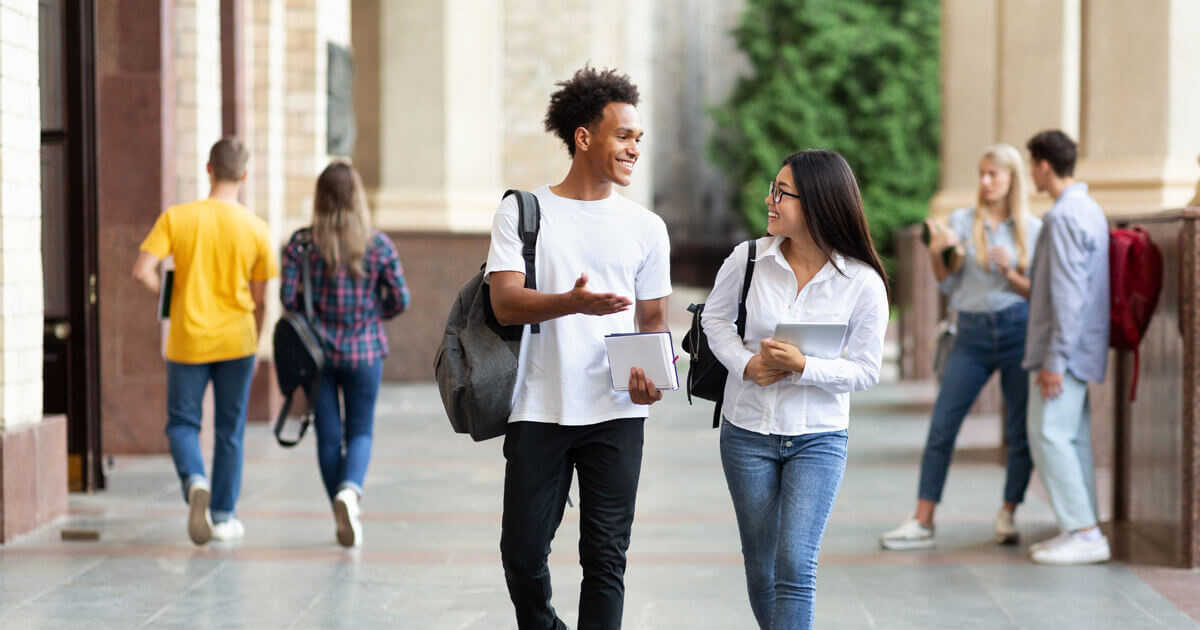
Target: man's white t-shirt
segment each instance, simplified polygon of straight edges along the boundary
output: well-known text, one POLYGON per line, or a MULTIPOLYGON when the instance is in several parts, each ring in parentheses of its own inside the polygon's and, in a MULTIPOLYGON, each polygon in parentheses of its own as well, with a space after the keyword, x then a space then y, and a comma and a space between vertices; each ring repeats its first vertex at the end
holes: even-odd
MULTIPOLYGON (((583 201, 558 197, 545 186, 533 191, 540 203, 541 223, 536 249, 536 291, 557 294, 571 290, 582 272, 588 275, 587 289, 596 293, 613 293, 636 301, 662 298, 671 294, 668 234, 662 218, 614 192, 605 200, 583 201)), ((514 406, 509 422, 529 421, 565 425, 588 425, 620 418, 647 417, 647 407, 631 403, 628 392, 613 390, 604 343, 607 334, 636 332, 634 305, 625 311, 605 316, 574 314, 542 322, 539 334, 531 334, 527 325, 522 336, 514 406)), ((494 217, 486 273, 501 271, 526 272, 517 222, 519 209, 514 195, 503 199, 494 217)))

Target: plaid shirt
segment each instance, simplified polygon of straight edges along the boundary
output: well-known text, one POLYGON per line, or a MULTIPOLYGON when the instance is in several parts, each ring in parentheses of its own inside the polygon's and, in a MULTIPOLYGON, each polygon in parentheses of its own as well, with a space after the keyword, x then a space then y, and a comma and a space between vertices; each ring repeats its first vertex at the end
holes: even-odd
POLYGON ((282 277, 280 295, 283 306, 290 311, 304 313, 301 261, 306 254, 310 262, 313 290, 314 325, 322 336, 327 357, 334 368, 358 368, 371 364, 388 355, 388 341, 381 321, 403 313, 411 300, 395 245, 384 234, 376 232, 362 262, 367 275, 361 279, 354 279, 344 267, 331 271, 315 246, 311 245, 310 228, 303 228, 294 234, 282 252, 282 277))

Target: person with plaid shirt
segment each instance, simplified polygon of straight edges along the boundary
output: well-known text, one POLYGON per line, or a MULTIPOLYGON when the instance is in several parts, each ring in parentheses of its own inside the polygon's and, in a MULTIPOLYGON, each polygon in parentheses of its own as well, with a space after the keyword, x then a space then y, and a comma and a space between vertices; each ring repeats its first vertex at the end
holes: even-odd
POLYGON ((311 271, 314 326, 322 340, 327 360, 314 392, 306 392, 313 407, 318 445, 318 460, 325 489, 334 509, 337 541, 348 548, 362 545, 359 503, 370 456, 376 400, 381 380, 383 360, 389 349, 383 322, 405 311, 411 299, 396 248, 386 235, 372 230, 359 174, 346 162, 332 162, 318 178, 314 199, 313 225, 294 232, 282 255, 281 301, 287 310, 303 310, 302 261, 307 258, 311 271), (344 398, 344 418, 338 399, 344 398))

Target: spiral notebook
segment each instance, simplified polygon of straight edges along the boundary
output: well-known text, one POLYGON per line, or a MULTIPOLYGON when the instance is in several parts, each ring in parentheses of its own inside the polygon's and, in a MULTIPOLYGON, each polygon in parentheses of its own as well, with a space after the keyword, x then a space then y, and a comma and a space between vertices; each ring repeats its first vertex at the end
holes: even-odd
POLYGON ((679 390, 679 380, 675 360, 673 341, 670 332, 650 332, 607 335, 604 339, 608 358, 613 389, 617 391, 628 391, 630 370, 635 367, 642 369, 648 379, 654 383, 656 390, 679 390))

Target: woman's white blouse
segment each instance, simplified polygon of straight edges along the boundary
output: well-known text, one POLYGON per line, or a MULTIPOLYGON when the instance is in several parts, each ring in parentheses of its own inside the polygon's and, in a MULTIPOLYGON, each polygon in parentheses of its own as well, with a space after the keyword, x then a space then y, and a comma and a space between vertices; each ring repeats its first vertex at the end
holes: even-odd
POLYGON ((756 262, 747 301, 747 324, 744 342, 738 338, 736 327, 737 306, 745 272, 748 246, 744 241, 724 261, 704 308, 701 323, 715 356, 729 371, 724 393, 723 418, 740 428, 763 434, 798 435, 847 429, 849 417, 849 393, 868 389, 878 383, 883 343, 889 316, 889 307, 885 283, 874 269, 859 261, 836 253, 798 294, 798 281, 780 250, 783 237, 758 238, 756 262), (745 365, 760 349, 760 340, 773 335, 777 322, 848 323, 848 329, 841 357, 833 359, 807 357, 804 371, 765 388, 744 377, 745 365))

